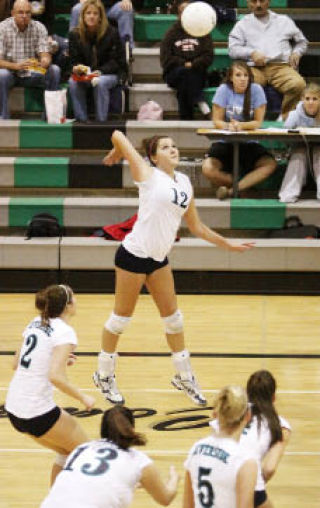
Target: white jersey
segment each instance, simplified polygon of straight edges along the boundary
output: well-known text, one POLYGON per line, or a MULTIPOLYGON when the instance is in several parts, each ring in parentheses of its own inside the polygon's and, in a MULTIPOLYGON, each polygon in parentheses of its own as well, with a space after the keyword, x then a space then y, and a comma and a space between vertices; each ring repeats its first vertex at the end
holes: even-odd
MULTIPOLYGON (((255 415, 244 429, 240 438, 240 446, 246 451, 250 452, 256 458, 258 465, 257 483, 255 489, 257 491, 265 490, 265 481, 262 474, 262 461, 265 455, 269 450, 271 442, 271 433, 268 426, 267 420, 263 417, 261 421, 261 427, 258 426, 258 420, 255 415)), ((283 417, 279 416, 280 423, 281 427, 286 429, 291 430, 291 426, 283 417)), ((214 431, 218 431, 219 427, 218 420, 213 420, 210 424, 214 431)))
POLYGON ((154 168, 152 174, 147 180, 140 182, 135 182, 139 189, 139 203, 138 218, 132 230, 124 239, 123 245, 129 252, 138 257, 145 258, 150 257, 159 262, 163 261, 172 247, 183 216, 189 205, 193 195, 193 191, 191 183, 188 177, 182 173, 178 172, 174 172, 174 179, 161 170, 154 168))
POLYGON ((23 333, 24 342, 21 349, 17 368, 9 387, 5 405, 6 409, 18 417, 27 419, 42 415, 54 408, 56 404, 53 399, 53 387, 48 378, 53 347, 68 344, 77 345, 77 338, 73 328, 59 318, 50 319, 47 327, 41 326, 41 318, 37 317, 27 326, 23 333))
POLYGON ((237 475, 240 468, 246 461, 253 457, 241 448, 238 442, 231 438, 220 437, 212 435, 205 438, 195 443, 191 449, 184 465, 190 474, 194 496, 194 502, 195 508, 211 507, 218 508, 236 508, 236 485, 237 475))
POLYGON ((64 468, 57 478, 46 499, 41 503, 41 508, 55 508, 59 507, 76 508, 125 508, 131 503, 135 486, 140 480, 143 469, 152 463, 151 459, 143 452, 131 448, 127 450, 121 449, 113 443, 105 439, 101 439, 80 445, 70 454, 64 468))

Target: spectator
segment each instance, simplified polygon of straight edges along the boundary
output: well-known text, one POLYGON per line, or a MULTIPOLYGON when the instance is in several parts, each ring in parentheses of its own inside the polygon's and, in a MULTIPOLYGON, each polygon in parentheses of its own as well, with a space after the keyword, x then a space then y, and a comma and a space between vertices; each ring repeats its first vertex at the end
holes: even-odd
MULTIPOLYGON (((122 42, 125 43, 128 39, 131 50, 134 45, 133 34, 134 14, 132 2, 131 0, 102 0, 106 10, 106 14, 108 19, 117 21, 119 33, 122 42)), ((72 8, 71 13, 69 29, 71 32, 78 24, 82 7, 85 0, 81 0, 72 8)))
MULTIPOLYGON (((219 86, 213 100, 213 110, 212 117, 215 128, 232 131, 251 130, 259 128, 264 118, 266 106, 266 100, 264 92, 261 86, 252 82, 253 78, 250 67, 243 61, 235 61, 227 71, 226 82, 219 86)), ((242 172, 238 186, 239 191, 243 191, 257 184, 269 176, 276 168, 276 162, 270 153, 261 145, 253 141, 240 143, 240 164, 242 172)), ((233 148, 232 143, 221 141, 212 143, 207 157, 203 163, 202 170, 204 175, 213 183, 219 186, 217 193, 218 199, 224 199, 232 196, 232 191, 233 180, 232 176, 233 154, 233 148)))
MULTIPOLYGON (((292 203, 297 201, 301 193, 304 184, 306 183, 309 165, 317 186, 317 199, 320 200, 320 144, 313 144, 311 149, 312 157, 309 152, 309 148, 303 143, 294 147, 287 168, 281 187, 279 195, 280 201, 286 203, 292 203)), ((320 86, 315 83, 310 83, 306 88, 302 96, 302 101, 298 103, 297 108, 289 113, 289 115, 285 123, 285 127, 289 129, 296 129, 300 127, 307 127, 311 128, 320 126, 320 86)))
POLYGON ((70 32, 69 43, 70 59, 73 73, 77 76, 82 75, 84 66, 90 67, 95 77, 92 81, 75 81, 72 76, 69 81, 71 98, 76 119, 83 122, 88 121, 87 104, 87 93, 94 85, 93 90, 96 120, 102 122, 107 120, 109 109, 110 90, 118 84, 121 76, 125 75, 126 69, 125 54, 117 30, 108 23, 103 5, 99 0, 87 0, 83 5, 83 9, 81 10, 79 27, 70 32))
POLYGON ((198 104, 200 111, 205 115, 210 114, 210 108, 204 100, 203 89, 205 85, 206 73, 207 69, 213 61, 213 46, 210 34, 203 37, 194 37, 185 32, 181 24, 181 19, 182 13, 189 2, 184 0, 178 7, 178 20, 166 33, 161 43, 160 50, 160 60, 163 71, 163 79, 168 85, 176 90, 180 120, 191 120, 194 116, 194 107, 198 104))
POLYGON ((44 88, 47 90, 58 90, 61 75, 59 67, 55 65, 51 65, 51 56, 48 51, 48 36, 46 28, 39 22, 31 19, 31 4, 26 0, 18 0, 13 4, 12 17, 0 22, 0 119, 9 119, 8 97, 9 89, 15 86, 44 88), (32 72, 33 69, 38 72, 32 72))
POLYGON ((229 36, 229 54, 231 58, 245 60, 251 66, 255 82, 263 86, 270 84, 283 95, 282 108, 282 116, 284 120, 290 111, 295 107, 300 98, 302 92, 306 85, 304 80, 297 70, 301 56, 306 52, 308 42, 301 31, 290 17, 268 10, 271 0, 247 0, 248 7, 252 12, 236 23, 229 36))

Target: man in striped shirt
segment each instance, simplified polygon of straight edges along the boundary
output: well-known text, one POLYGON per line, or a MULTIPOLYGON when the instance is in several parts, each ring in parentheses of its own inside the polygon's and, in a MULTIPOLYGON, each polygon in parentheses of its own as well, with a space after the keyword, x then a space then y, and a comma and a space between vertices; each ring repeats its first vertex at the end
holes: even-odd
POLYGON ((13 86, 30 87, 36 87, 48 90, 57 90, 59 86, 61 72, 59 67, 51 64, 51 56, 48 51, 48 34, 45 26, 41 23, 31 19, 31 4, 26 0, 16 0, 13 6, 12 13, 12 17, 5 20, 0 23, 0 119, 9 119, 8 97, 9 91, 13 86), (43 71, 37 72, 31 72, 30 69, 35 67, 43 68, 43 71))

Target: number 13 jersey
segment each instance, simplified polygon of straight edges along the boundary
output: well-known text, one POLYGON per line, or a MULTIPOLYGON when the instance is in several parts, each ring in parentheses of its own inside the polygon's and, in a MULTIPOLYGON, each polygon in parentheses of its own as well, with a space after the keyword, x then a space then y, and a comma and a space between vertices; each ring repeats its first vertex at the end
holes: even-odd
POLYGON ((165 259, 175 240, 181 221, 182 217, 188 208, 193 195, 193 190, 189 177, 179 172, 174 172, 174 179, 161 170, 154 168, 152 174, 147 180, 140 182, 135 182, 139 189, 139 203, 138 218, 132 230, 124 239, 123 245, 127 251, 136 256, 142 258, 146 258, 150 257, 155 260, 161 262, 165 259))
POLYGON ((126 450, 121 449, 112 442, 104 439, 81 444, 69 455, 66 465, 57 478, 49 494, 42 504, 40 508, 123 508, 128 506, 131 502, 134 490, 141 477, 143 469, 152 463, 151 459, 141 451, 130 448, 126 450))

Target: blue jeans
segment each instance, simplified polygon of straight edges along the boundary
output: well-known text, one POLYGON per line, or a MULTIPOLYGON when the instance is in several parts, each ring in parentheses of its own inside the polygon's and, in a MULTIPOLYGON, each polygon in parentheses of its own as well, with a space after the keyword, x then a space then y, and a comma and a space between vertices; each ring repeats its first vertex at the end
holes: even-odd
MULTIPOLYGON (((106 10, 107 17, 116 21, 117 21, 119 34, 122 41, 125 42, 126 39, 129 39, 129 44, 132 49, 134 45, 133 36, 133 32, 134 14, 133 10, 129 11, 126 11, 121 8, 121 1, 119 1, 110 8, 106 10)), ((80 13, 83 4, 79 3, 75 4, 71 11, 69 30, 70 31, 78 25, 80 13)))
MULTIPOLYGON (((106 121, 108 117, 110 96, 110 89, 114 87, 118 84, 118 77, 113 74, 108 75, 103 75, 99 77, 99 81, 97 85, 93 87, 94 104, 95 112, 95 119, 100 122, 106 121)), ((88 121, 87 104, 87 92, 92 86, 90 82, 78 82, 70 78, 69 83, 69 89, 73 107, 73 109, 76 120, 83 122, 88 121)))
POLYGON ((9 90, 15 86, 26 88, 41 88, 54 91, 59 89, 61 71, 59 67, 55 65, 50 65, 45 75, 40 75, 29 77, 20 77, 13 71, 6 69, 0 69, 0 119, 6 119, 10 118, 8 103, 9 90))

